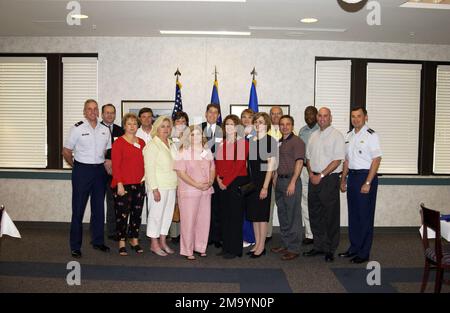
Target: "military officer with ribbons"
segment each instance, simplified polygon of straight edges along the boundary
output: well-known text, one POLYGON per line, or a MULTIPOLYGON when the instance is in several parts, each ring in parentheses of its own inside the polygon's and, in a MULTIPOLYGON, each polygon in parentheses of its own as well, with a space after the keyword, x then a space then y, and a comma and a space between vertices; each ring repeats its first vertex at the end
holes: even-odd
POLYGON ((99 113, 98 103, 94 99, 89 99, 85 102, 83 111, 85 119, 77 123, 71 128, 64 144, 63 155, 67 163, 73 167, 72 174, 72 213, 70 235, 70 243, 71 253, 74 258, 81 258, 82 232, 83 228, 82 223, 87 202, 90 195, 91 213, 90 224, 91 234, 91 243, 93 248, 107 253, 110 249, 104 245, 104 203, 106 187, 107 174, 105 168, 105 155, 107 150, 111 148, 111 135, 109 129, 98 121, 99 113))

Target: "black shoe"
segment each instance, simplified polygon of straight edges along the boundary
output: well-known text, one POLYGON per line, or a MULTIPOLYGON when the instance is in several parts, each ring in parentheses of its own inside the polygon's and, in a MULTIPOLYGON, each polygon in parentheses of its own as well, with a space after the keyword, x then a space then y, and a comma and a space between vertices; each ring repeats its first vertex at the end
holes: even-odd
POLYGON ((254 251, 249 251, 245 254, 248 255, 250 256, 254 254, 254 251))
POLYGON ((323 255, 324 253, 323 251, 319 251, 314 249, 310 249, 312 250, 303 253, 303 256, 308 257, 320 255, 323 255))
POLYGON ((221 250, 223 251, 220 251, 220 252, 215 255, 217 256, 224 256, 226 254, 225 251, 221 250))
POLYGON ((99 250, 103 252, 109 252, 110 250, 110 248, 103 244, 99 245, 93 245, 93 248, 97 250, 99 250))
POLYGON ((351 263, 358 264, 364 263, 368 261, 368 259, 364 259, 359 257, 360 256, 357 256, 353 258, 350 261, 351 263))
POLYGON ((304 238, 302 242, 303 245, 309 245, 314 243, 314 240, 309 238, 304 238))
POLYGON ((81 258, 82 254, 80 250, 72 250, 71 253, 72 257, 77 258, 81 258))
POLYGON ((214 246, 217 248, 221 248, 222 247, 222 243, 220 242, 214 242, 214 246))
POLYGON ((118 242, 119 240, 118 236, 116 235, 109 235, 107 238, 110 240, 118 242))
POLYGON ((339 253, 338 255, 339 257, 348 258, 353 257, 357 254, 353 253, 350 253, 349 251, 347 251, 343 253, 339 253))
POLYGON ((328 262, 332 262, 334 261, 334 257, 333 253, 327 253, 325 256, 325 261, 328 262))
POLYGON ((266 249, 264 249, 261 253, 257 255, 258 254, 252 253, 254 254, 250 255, 250 258, 258 258, 266 254, 266 249))

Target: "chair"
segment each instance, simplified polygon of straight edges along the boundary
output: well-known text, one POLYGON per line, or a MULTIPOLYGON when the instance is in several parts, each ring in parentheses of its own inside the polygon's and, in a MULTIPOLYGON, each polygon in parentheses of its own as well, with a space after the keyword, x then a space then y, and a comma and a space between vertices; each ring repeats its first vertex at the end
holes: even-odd
POLYGON ((440 212, 426 208, 422 202, 421 204, 421 213, 423 228, 423 232, 422 241, 424 249, 425 264, 421 290, 422 294, 425 291, 429 275, 430 269, 436 269, 435 289, 434 290, 435 293, 440 293, 443 282, 450 285, 450 281, 443 279, 444 271, 450 269, 450 249, 447 247, 443 249, 441 240, 440 221, 440 212), (428 228, 434 231, 436 235, 434 242, 434 249, 428 238, 428 228))

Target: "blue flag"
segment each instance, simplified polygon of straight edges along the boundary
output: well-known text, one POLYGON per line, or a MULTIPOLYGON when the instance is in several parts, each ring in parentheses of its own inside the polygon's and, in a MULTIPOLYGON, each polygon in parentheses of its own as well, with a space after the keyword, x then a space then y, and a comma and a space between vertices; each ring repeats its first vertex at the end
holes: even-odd
POLYGON ((258 100, 256 90, 256 80, 253 80, 252 83, 250 94, 249 104, 249 108, 253 110, 254 112, 258 112, 258 100))
POLYGON ((217 104, 219 108, 219 115, 217 119, 217 124, 220 125, 222 121, 221 111, 220 106, 220 102, 218 92, 218 82, 219 81, 215 80, 213 86, 211 100, 210 104, 217 104))
POLYGON ((183 111, 181 93, 181 88, 182 86, 180 82, 178 80, 176 83, 176 89, 174 106, 172 114, 172 118, 173 120, 175 118, 175 114, 180 111, 183 111))

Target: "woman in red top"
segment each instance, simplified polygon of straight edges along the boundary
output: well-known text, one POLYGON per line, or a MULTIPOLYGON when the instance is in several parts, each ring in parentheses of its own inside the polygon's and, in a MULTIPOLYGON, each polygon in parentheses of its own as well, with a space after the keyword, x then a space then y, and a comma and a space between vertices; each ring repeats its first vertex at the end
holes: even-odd
POLYGON ((132 249, 137 253, 144 253, 138 242, 142 210, 145 191, 145 186, 142 181, 144 176, 144 168, 143 149, 145 145, 144 141, 136 136, 138 125, 138 120, 135 114, 130 113, 125 115, 123 119, 124 135, 113 142, 112 157, 112 161, 113 177, 111 185, 115 201, 117 235, 119 239, 119 254, 123 256, 127 256, 126 243, 126 237, 130 239, 129 243, 132 249))
POLYGON ((246 161, 248 153, 248 143, 243 137, 243 128, 240 119, 235 115, 228 115, 222 124, 224 139, 218 148, 216 156, 216 166, 217 180, 219 187, 220 216, 222 229, 223 250, 220 254, 225 258, 230 259, 242 256, 244 206, 244 198, 238 193, 238 187, 248 183, 249 180, 247 176, 246 161))

